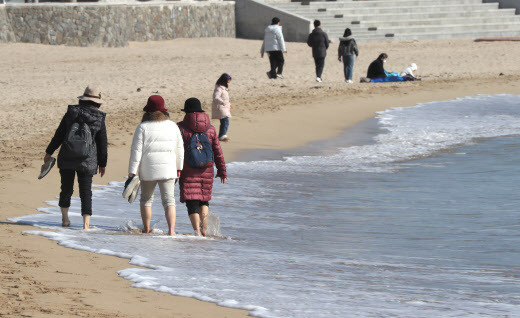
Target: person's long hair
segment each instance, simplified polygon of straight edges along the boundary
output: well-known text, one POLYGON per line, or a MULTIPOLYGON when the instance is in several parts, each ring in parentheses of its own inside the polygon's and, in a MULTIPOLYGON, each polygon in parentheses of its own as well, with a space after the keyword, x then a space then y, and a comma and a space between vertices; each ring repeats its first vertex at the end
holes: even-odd
POLYGON ((347 37, 352 35, 352 33, 350 29, 351 28, 346 28, 344 32, 343 37, 347 37))
POLYGON ((231 76, 226 73, 223 73, 219 78, 216 83, 216 85, 220 85, 226 87, 227 89, 228 85, 228 81, 232 79, 231 76))
POLYGON ((170 117, 169 113, 166 111, 156 111, 152 112, 146 112, 143 114, 141 122, 152 121, 161 121, 169 119, 170 117))

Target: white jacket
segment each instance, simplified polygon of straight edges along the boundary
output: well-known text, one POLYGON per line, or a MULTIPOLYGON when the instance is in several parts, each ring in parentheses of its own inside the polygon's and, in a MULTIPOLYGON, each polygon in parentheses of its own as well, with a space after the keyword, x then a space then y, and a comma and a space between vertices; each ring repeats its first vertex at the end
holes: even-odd
POLYGON ((282 27, 278 25, 270 25, 265 28, 264 40, 261 49, 261 54, 264 54, 264 52, 273 51, 281 51, 285 52, 286 48, 282 31, 282 27))
POLYGON ((165 120, 161 121, 146 121, 141 123, 136 129, 133 139, 130 156, 128 174, 138 174, 142 181, 148 181, 172 179, 177 177, 177 170, 183 170, 184 154, 184 149, 183 140, 179 129, 175 123, 170 120, 165 120))
POLYGON ((411 76, 415 77, 414 73, 412 72, 417 70, 417 65, 415 63, 411 63, 408 67, 403 70, 399 75, 401 77, 403 77, 407 75, 411 75, 411 76))

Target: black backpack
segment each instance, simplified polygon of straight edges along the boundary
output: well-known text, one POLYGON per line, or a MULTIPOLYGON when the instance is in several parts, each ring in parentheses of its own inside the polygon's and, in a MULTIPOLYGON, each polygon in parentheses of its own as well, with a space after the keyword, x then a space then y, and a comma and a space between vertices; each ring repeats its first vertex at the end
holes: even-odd
POLYGON ((67 158, 71 159, 75 159, 82 160, 88 158, 92 154, 93 150, 93 140, 91 131, 87 123, 81 122, 76 122, 71 125, 68 131, 64 142, 62 147, 65 147, 65 153, 67 158))

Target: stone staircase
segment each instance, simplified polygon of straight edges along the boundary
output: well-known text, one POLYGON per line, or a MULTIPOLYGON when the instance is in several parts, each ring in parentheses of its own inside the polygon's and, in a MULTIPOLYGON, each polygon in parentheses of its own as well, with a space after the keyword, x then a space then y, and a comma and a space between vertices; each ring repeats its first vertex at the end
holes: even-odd
POLYGON ((345 28, 349 27, 358 42, 375 42, 393 40, 409 40, 451 38, 464 38, 510 36, 520 36, 520 15, 515 15, 515 9, 498 9, 498 3, 484 3, 480 0, 346 0, 326 1, 294 2, 275 0, 271 3, 267 0, 270 5, 286 11, 312 20, 318 19, 322 22, 322 27, 328 34, 331 40, 336 41, 342 35, 345 28))

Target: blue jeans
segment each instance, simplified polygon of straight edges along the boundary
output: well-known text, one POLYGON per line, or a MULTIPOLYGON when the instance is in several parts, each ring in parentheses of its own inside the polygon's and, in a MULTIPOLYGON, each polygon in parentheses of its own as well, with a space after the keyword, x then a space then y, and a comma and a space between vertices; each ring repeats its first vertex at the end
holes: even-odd
POLYGON ((354 59, 354 55, 343 55, 344 72, 345 80, 352 80, 353 72, 354 59))
POLYGON ((218 137, 221 138, 222 136, 226 135, 229 127, 229 119, 227 116, 226 118, 220 119, 220 126, 219 133, 218 137))

